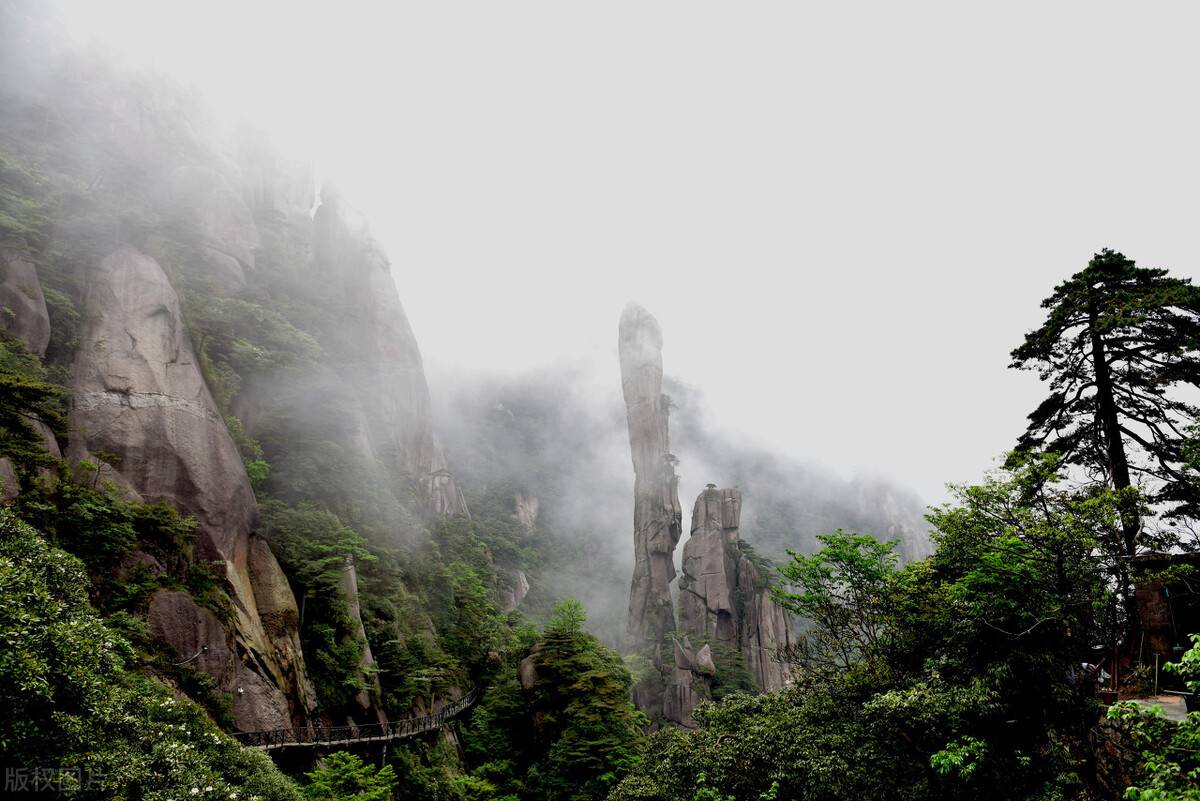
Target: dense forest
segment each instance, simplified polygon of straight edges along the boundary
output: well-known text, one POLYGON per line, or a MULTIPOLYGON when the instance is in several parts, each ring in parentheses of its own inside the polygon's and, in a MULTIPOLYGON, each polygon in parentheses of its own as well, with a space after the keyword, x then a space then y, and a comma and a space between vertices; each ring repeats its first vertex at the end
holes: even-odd
POLYGON ((503 379, 459 376, 432 390, 387 257, 349 201, 252 130, 223 128, 196 94, 158 75, 119 69, 102 53, 71 49, 34 2, 0 7, 0 684, 0 759, 7 797, 357 801, 800 801, 804 799, 1200 799, 1200 605, 1195 601, 1200 493, 1200 287, 1107 248, 1050 280, 1039 327, 1013 333, 1012 368, 1036 372, 1046 391, 999 468, 925 512, 913 492, 884 479, 840 479, 794 456, 747 443, 707 418, 701 391, 661 371, 661 331, 639 306, 622 318, 621 348, 644 360, 603 386, 564 369, 503 379), (683 528, 675 465, 699 493, 690 530, 683 528), (649 386, 654 415, 637 418, 649 386), (641 423, 659 450, 642 448, 641 423))

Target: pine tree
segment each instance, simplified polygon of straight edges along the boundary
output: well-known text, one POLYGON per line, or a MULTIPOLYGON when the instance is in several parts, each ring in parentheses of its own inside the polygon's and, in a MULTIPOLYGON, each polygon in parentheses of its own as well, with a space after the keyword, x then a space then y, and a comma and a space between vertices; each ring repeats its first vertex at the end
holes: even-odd
MULTIPOLYGON (((1200 289, 1159 269, 1140 268, 1123 254, 1106 249, 1095 255, 1086 268, 1058 286, 1041 305, 1050 312, 1042 326, 1027 335, 1023 344, 1012 352, 1012 368, 1037 370, 1052 392, 1029 416, 1029 426, 1018 444, 1018 451, 1046 450, 1060 455, 1064 464, 1078 466, 1117 491, 1141 485, 1173 515, 1190 515, 1198 508, 1189 483, 1181 481, 1187 429, 1200 410, 1179 396, 1179 385, 1200 386, 1200 289)), ((1141 518, 1132 492, 1121 513, 1122 548, 1126 556, 1134 556, 1140 544, 1141 518)))

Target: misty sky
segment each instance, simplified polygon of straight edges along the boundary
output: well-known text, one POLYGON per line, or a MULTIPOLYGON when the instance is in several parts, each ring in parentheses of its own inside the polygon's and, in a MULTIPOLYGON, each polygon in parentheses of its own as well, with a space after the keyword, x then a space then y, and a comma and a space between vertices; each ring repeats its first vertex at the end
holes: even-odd
POLYGON ((1040 394, 1035 376, 1006 370, 1007 353, 1039 319, 1038 301, 1104 245, 1189 276, 1199 269, 1200 118, 1195 109, 1200 11, 1194 4, 968 3, 432 3, 410 4, 73 1, 63 7, 76 36, 110 42, 133 64, 149 63, 198 84, 224 114, 249 116, 294 154, 309 154, 367 216, 391 255, 400 290, 427 362, 510 371, 581 358, 609 373, 617 396, 616 330, 624 302, 636 298, 656 314, 665 329, 667 370, 706 392, 716 416, 732 429, 848 473, 863 469, 894 477, 939 501, 944 482, 976 480, 1015 439, 1040 394))

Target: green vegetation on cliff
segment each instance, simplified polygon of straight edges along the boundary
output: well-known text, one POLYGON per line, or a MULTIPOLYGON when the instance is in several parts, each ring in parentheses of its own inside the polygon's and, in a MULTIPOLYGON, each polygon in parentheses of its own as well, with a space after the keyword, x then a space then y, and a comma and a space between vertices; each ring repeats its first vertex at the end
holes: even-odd
POLYGON ((630 703, 632 679, 619 655, 582 630, 585 614, 579 601, 567 600, 554 610, 543 635, 527 646, 511 652, 493 678, 480 706, 475 710, 465 730, 466 749, 476 777, 494 786, 495 796, 547 801, 558 799, 585 801, 604 798, 609 790, 637 762, 642 742, 641 728, 647 721, 630 703))
POLYGON ((0 508, 0 667, 0 699, 7 713, 0 717, 0 762, 7 766, 34 766, 55 771, 52 782, 73 797, 86 799, 139 798, 156 801, 190 796, 228 799, 233 794, 285 801, 300 801, 292 782, 280 774, 266 755, 244 748, 217 727, 203 709, 136 671, 138 661, 129 642, 103 621, 88 601, 89 577, 82 563, 0 508))

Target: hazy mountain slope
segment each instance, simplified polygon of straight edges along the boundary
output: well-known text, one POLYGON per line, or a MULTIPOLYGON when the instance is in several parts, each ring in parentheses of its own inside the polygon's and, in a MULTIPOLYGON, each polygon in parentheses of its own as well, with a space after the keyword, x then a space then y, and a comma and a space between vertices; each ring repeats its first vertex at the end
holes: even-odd
MULTIPOLYGON (((104 53, 70 49, 56 22, 33 3, 13 3, 0 10, 0 275, 6 327, 24 339, 69 393, 70 424, 48 448, 100 469, 97 484, 112 481, 133 501, 162 502, 195 519, 196 538, 157 558, 151 542, 135 543, 124 562, 95 580, 125 587, 137 576, 149 589, 128 609, 145 619, 155 642, 213 677, 216 691, 231 697, 236 725, 246 729, 285 727, 311 718, 378 717, 382 688, 362 696, 355 674, 373 663, 362 629, 383 641, 436 630, 416 601, 399 631, 378 615, 390 604, 411 602, 396 564, 427 540, 431 516, 467 511, 436 440, 420 351, 399 299, 388 261, 355 211, 328 188, 318 194, 310 166, 283 159, 254 131, 221 127, 194 93, 157 74, 120 68, 104 53), (348 556, 360 534, 380 552, 395 553, 370 605, 371 620, 359 621, 360 601, 318 575, 283 574, 263 535, 287 539, 291 532, 260 524, 259 505, 266 499, 304 506, 298 513, 348 556), (216 613, 184 586, 195 571, 211 571, 217 582, 216 613), (316 655, 319 675, 305 669, 316 655)), ((29 503, 38 475, 4 468, 22 489, 17 505, 29 503)), ((463 666, 426 692, 453 691, 466 675, 463 666)), ((273 512, 271 521, 299 519, 273 512)), ((57 503, 63 492, 44 490, 57 503)))
MULTIPOLYGON (((452 423, 443 430, 447 453, 463 483, 471 507, 515 516, 518 497, 537 500, 537 544, 544 563, 532 582, 531 603, 541 594, 583 598, 591 613, 589 627, 610 642, 624 642, 630 573, 633 564, 632 521, 633 478, 618 375, 601 376, 591 369, 562 367, 519 376, 478 376, 439 372, 435 377, 436 396, 452 423)), ((803 454, 782 454, 744 443, 726 427, 716 427, 707 417, 700 392, 669 379, 667 391, 673 398, 671 441, 688 504, 707 482, 740 487, 744 497, 742 536, 762 554, 776 560, 785 558, 785 548, 813 551, 817 534, 844 528, 901 540, 904 558, 919 558, 929 552, 923 505, 911 490, 884 480, 845 480, 805 461, 803 454)))

